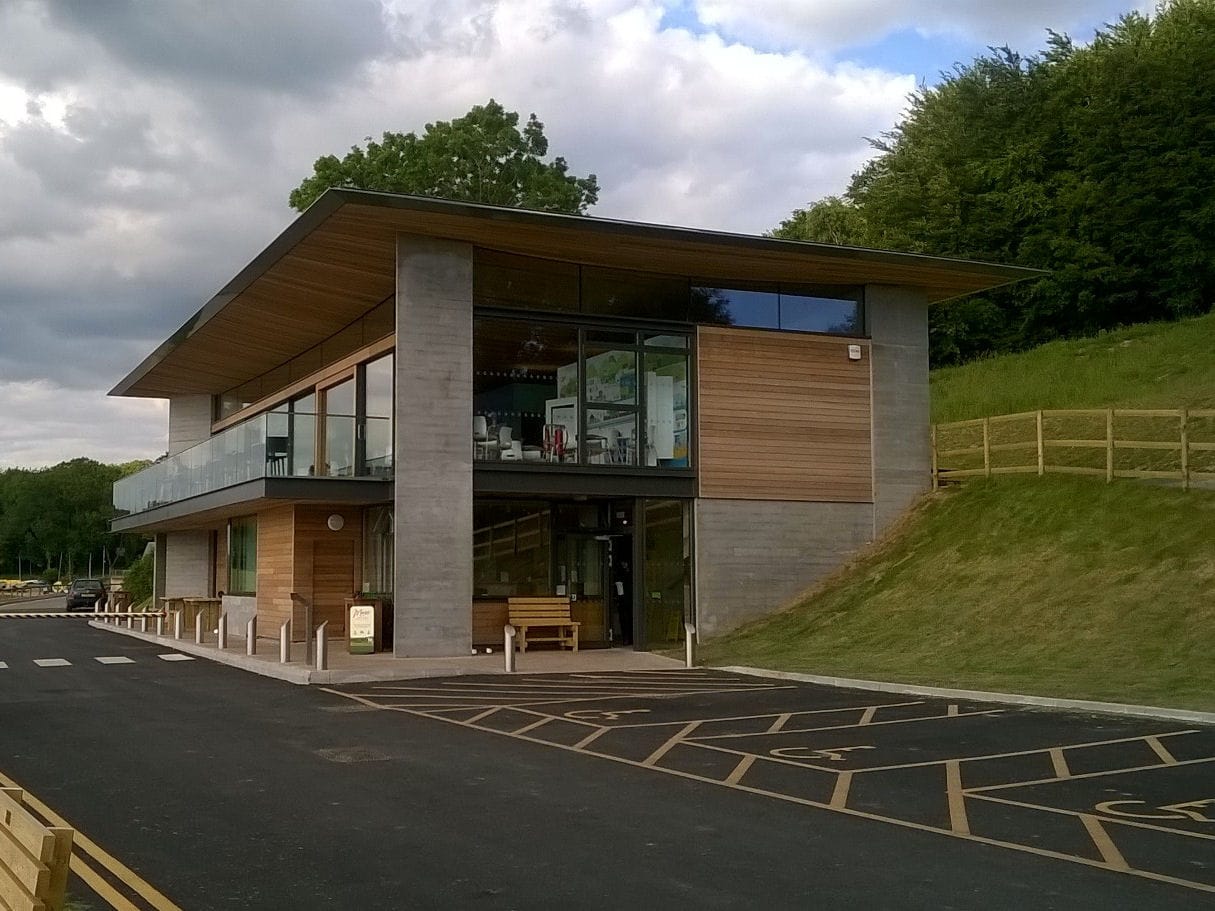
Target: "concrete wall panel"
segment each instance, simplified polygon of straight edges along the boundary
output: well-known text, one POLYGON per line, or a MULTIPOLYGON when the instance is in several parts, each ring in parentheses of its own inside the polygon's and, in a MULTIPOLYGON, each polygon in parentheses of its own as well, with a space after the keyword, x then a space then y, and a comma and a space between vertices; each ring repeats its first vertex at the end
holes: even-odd
POLYGON ((211 425, 211 397, 207 395, 185 395, 170 398, 169 406, 168 454, 173 455, 209 438, 211 425))
POLYGON ((879 535, 903 514, 910 505, 930 487, 931 462, 927 303, 922 293, 910 289, 871 285, 866 292, 868 326, 872 341, 874 508, 874 532, 879 535))
POLYGON ((703 638, 719 635, 784 606, 843 564, 853 554, 872 539, 873 507, 869 504, 701 499, 696 501, 696 576, 698 632, 703 638))
POLYGON ((212 594, 211 589, 212 557, 210 531, 175 531, 164 534, 165 557, 164 597, 208 596, 212 594))
POLYGON ((395 653, 399 656, 445 656, 469 654, 472 635, 472 440, 472 311, 473 265, 471 245, 404 235, 398 239, 395 464, 395 653))

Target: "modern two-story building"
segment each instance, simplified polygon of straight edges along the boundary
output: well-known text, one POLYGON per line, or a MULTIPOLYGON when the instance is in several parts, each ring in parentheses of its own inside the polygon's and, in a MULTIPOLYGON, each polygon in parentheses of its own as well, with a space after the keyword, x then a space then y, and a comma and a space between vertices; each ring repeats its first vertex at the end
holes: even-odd
POLYGON ((459 655, 479 644, 500 644, 508 597, 534 595, 568 596, 585 646, 662 647, 680 641, 686 620, 708 637, 786 604, 879 534, 930 485, 927 310, 931 303, 1025 278, 1032 272, 1012 267, 346 190, 330 190, 115 388, 111 394, 169 399, 168 458, 115 485, 116 529, 156 535, 156 591, 161 596, 220 596, 235 624, 256 614, 267 633, 303 609, 341 635, 347 601, 356 594, 390 599, 395 619, 392 647, 399 656, 459 655))

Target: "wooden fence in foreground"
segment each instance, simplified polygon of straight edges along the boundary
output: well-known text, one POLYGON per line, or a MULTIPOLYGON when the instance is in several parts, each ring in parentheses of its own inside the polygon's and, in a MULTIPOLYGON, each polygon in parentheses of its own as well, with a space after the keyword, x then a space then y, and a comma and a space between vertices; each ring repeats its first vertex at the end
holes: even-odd
POLYGON ((1143 410, 1107 409, 1033 411, 932 425, 933 487, 950 480, 1008 474, 1035 474, 1058 473, 1103 476, 1108 483, 1117 478, 1154 479, 1179 482, 1185 490, 1197 482, 1215 482, 1215 409, 1180 409, 1143 410))

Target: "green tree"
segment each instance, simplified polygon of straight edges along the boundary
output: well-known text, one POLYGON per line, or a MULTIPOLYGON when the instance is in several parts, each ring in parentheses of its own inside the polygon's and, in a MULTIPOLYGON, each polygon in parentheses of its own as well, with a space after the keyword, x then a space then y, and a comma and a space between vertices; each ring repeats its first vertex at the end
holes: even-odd
POLYGON ((380 143, 368 137, 366 149, 355 146, 342 159, 330 154, 316 160, 313 174, 290 193, 289 205, 302 212, 328 188, 343 187, 427 196, 462 201, 583 215, 598 199, 598 183, 594 173, 584 178, 569 174, 566 159, 558 157, 547 163, 548 146, 543 124, 532 113, 520 132, 518 115, 491 99, 487 104, 474 106, 464 117, 427 124, 423 134, 385 132, 380 143))
POLYGON ((867 240, 867 226, 863 211, 849 200, 834 196, 830 196, 814 202, 805 208, 796 210, 768 234, 774 238, 856 246, 864 245, 867 240))
POLYGON ((92 555, 94 572, 101 573, 103 566, 120 565, 139 556, 143 548, 143 536, 111 534, 108 522, 117 515, 112 503, 112 484, 139 463, 104 465, 83 457, 43 469, 11 469, 0 471, 0 567, 16 571, 20 559, 21 568, 52 576, 83 575, 92 555))
POLYGON ((995 49, 912 94, 905 118, 873 143, 878 154, 853 178, 842 200, 828 198, 794 214, 773 233, 831 242, 856 243, 936 255, 968 257, 1048 269, 1046 278, 934 306, 929 314, 933 362, 948 363, 1129 323, 1202 314, 1215 304, 1215 0, 1166 0, 1151 17, 1133 12, 1099 31, 1092 43, 1079 48, 1065 36, 1051 34, 1044 50, 1026 57, 1008 48, 995 49))

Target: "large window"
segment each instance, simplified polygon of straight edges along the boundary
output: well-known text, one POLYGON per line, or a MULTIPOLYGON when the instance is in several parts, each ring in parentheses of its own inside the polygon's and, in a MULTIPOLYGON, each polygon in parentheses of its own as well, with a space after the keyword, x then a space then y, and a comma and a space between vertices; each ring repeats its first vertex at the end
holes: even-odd
POLYGON ((355 472, 356 383, 352 377, 324 390, 324 417, 325 475, 331 477, 353 477, 355 472))
POLYGON ((256 593, 257 575, 257 525, 255 517, 243 517, 230 520, 228 526, 229 586, 231 594, 251 595, 256 593))
POLYGON ((479 461, 680 469, 690 467, 689 372, 688 337, 678 333, 662 334, 484 317, 476 321, 474 336, 474 410, 472 429, 474 457, 479 461))
POLYGON ((371 506, 364 513, 364 554, 363 583, 364 591, 370 594, 387 595, 394 591, 394 511, 392 506, 371 506))
POLYGON ((732 288, 697 285, 690 289, 698 321, 722 325, 849 335, 862 335, 861 303, 862 293, 860 287, 836 286, 789 287, 773 285, 759 285, 732 288))
POLYGON ((477 249, 474 267, 474 301, 477 307, 556 311, 588 315, 684 323, 704 323, 742 327, 850 335, 863 334, 862 305, 863 287, 847 285, 786 285, 771 283, 722 283, 661 274, 618 270, 477 249))
POLYGON ((363 474, 378 477, 391 477, 393 469, 394 355, 389 354, 368 363, 364 368, 363 381, 363 395, 364 407, 359 419, 360 423, 358 437, 362 447, 361 459, 364 466, 363 474))
POLYGON ((507 501, 475 501, 474 506, 474 596, 485 598, 503 598, 515 596, 537 596, 551 594, 552 537, 549 504, 541 502, 507 501))

